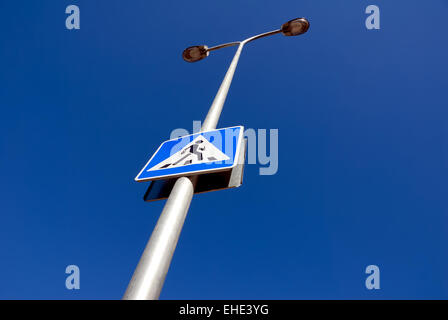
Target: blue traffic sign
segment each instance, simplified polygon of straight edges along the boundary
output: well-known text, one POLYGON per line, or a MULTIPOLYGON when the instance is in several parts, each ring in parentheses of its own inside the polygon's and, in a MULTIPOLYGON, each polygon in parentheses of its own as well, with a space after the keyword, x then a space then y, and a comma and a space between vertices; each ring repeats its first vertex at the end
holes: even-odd
POLYGON ((201 132, 194 134, 181 137, 163 142, 134 180, 138 182, 166 179, 183 176, 189 176, 220 171, 230 170, 237 165, 238 155, 242 144, 244 127, 240 126, 236 126, 216 130, 201 132))

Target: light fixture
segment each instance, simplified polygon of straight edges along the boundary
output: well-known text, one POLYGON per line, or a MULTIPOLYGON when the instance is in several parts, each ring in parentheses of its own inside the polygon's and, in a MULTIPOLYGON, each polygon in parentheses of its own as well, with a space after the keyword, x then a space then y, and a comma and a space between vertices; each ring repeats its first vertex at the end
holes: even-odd
POLYGON ((303 18, 297 18, 292 20, 291 20, 282 25, 281 29, 282 33, 286 36, 295 36, 300 35, 306 33, 309 28, 309 23, 307 19, 303 18))
POLYGON ((185 49, 182 54, 183 59, 188 62, 195 62, 201 60, 205 58, 209 55, 208 48, 208 47, 204 45, 199 45, 201 46, 192 46, 185 49))

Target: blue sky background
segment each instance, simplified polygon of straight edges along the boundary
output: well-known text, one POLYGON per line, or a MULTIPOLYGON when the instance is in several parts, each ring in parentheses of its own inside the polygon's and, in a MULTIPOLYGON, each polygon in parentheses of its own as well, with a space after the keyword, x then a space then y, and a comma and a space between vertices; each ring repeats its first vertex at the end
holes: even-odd
POLYGON ((164 203, 144 203, 142 198, 147 186, 132 180, 156 149, 174 128, 192 129, 192 120, 203 120, 235 50, 229 47, 196 64, 185 63, 180 56, 185 46, 233 41, 277 28, 287 20, 305 15, 312 25, 307 35, 296 38, 277 36, 252 43, 245 48, 219 124, 220 128, 242 124, 247 128, 279 129, 279 172, 273 176, 259 176, 257 165, 246 165, 243 187, 195 196, 160 298, 165 299, 408 299, 448 298, 447 137, 447 0, 425 1, 240 1, 85 1, 25 1, 1 0, 0 11, 0 299, 121 299, 164 203), (71 32, 65 28, 65 8, 74 3, 81 9, 81 30, 71 32), (81 290, 65 290, 65 267, 73 263, 81 268, 81 290), (381 30, 366 30, 364 9, 371 3, 381 8, 381 30), (381 269, 381 290, 365 289, 365 268, 374 263, 381 269))

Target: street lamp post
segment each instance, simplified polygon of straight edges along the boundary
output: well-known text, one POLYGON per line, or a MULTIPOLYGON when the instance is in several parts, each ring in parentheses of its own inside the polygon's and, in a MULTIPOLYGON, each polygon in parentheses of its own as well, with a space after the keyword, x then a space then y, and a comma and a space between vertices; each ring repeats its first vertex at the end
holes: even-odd
MULTIPOLYGON (((178 178, 175 183, 157 223, 131 279, 123 298, 125 300, 158 300, 167 273, 192 199, 197 179, 197 176, 178 178)), ((202 125, 201 131, 207 131, 215 129, 219 120, 236 67, 244 45, 257 39, 281 33, 287 36, 301 35, 309 29, 309 22, 303 17, 286 22, 280 29, 250 37, 242 41, 227 43, 209 48, 205 46, 195 46, 185 49, 182 56, 186 62, 194 62, 204 59, 212 51, 231 46, 238 46, 234 57, 202 125)))

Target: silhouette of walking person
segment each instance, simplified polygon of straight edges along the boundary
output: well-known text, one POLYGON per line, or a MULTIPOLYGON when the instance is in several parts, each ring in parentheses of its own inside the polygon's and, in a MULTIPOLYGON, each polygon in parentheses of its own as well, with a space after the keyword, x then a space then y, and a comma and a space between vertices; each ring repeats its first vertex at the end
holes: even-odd
MULTIPOLYGON (((192 155, 196 155, 199 162, 203 160, 203 156, 202 151, 204 151, 206 147, 200 147, 200 144, 203 143, 203 140, 198 140, 194 144, 187 148, 182 151, 181 154, 183 154, 187 151, 189 151, 189 153, 184 156, 172 165, 176 165, 181 162, 188 157, 192 155)), ((191 164, 193 160, 189 159, 190 160, 185 161, 184 165, 191 164)))

